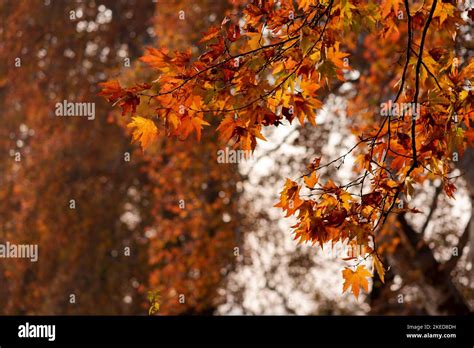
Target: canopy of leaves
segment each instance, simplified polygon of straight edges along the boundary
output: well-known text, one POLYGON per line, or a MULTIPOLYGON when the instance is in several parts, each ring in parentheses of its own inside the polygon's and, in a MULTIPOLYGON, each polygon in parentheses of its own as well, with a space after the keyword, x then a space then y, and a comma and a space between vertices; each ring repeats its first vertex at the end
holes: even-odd
MULTIPOLYGON (((134 114, 136 106, 146 100, 151 106, 149 113, 139 115, 154 121, 160 133, 183 139, 194 133, 200 138, 201 131, 206 125, 215 128, 222 144, 253 151, 259 141, 265 141, 262 130, 295 121, 317 127, 317 112, 323 106, 322 95, 347 83, 358 91, 348 96, 348 114, 351 119, 351 129, 358 141, 348 154, 336 159, 317 158, 298 179, 286 181, 278 206, 297 219, 294 229, 295 238, 303 242, 334 245, 337 241, 364 248, 363 260, 372 257, 376 272, 383 281, 385 270, 376 237, 382 235, 391 213, 418 212, 408 202, 415 187, 427 180, 441 179, 446 195, 452 197, 456 189, 452 181, 452 163, 474 140, 472 131, 474 95, 470 86, 474 73, 474 60, 464 60, 456 47, 466 22, 465 9, 450 1, 417 1, 385 0, 381 2, 350 0, 269 1, 252 1, 245 6, 241 15, 230 15, 204 33, 199 41, 208 49, 198 57, 194 57, 191 50, 172 51, 167 48, 149 48, 141 59, 153 73, 153 80, 129 88, 109 89, 110 83, 105 85, 102 94, 111 102, 119 105, 125 114, 134 114), (349 153, 356 156, 354 167, 359 176, 350 183, 320 182, 318 170, 344 160, 349 153), (414 106, 387 117, 382 111, 388 103, 390 112, 394 104, 414 106), (376 96, 389 96, 385 101, 376 96)), ((361 287, 366 291, 369 274, 361 265, 354 271, 346 269, 344 291, 350 286, 356 298, 361 287)))

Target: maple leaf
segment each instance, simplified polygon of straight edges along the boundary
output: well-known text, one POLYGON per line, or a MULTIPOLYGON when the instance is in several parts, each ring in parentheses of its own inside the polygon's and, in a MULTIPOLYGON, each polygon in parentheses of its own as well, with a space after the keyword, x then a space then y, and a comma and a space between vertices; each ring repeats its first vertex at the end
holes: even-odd
POLYGON ((98 84, 102 89, 100 93, 97 95, 104 96, 110 101, 114 101, 121 97, 123 93, 123 90, 118 80, 112 80, 104 82, 98 84))
POLYGON ((274 205, 276 207, 281 207, 282 209, 287 211, 287 217, 295 213, 298 209, 305 201, 301 200, 299 194, 300 188, 297 183, 289 179, 287 179, 285 183, 285 187, 280 194, 280 202, 274 205))
POLYGON ((129 112, 133 115, 136 111, 137 106, 140 104, 140 99, 138 93, 151 88, 151 85, 146 83, 142 84, 138 84, 130 88, 122 88, 120 84, 117 80, 114 80, 105 82, 99 84, 102 88, 101 92, 98 93, 99 96, 104 96, 108 101, 119 105, 122 109, 122 116, 129 112))
POLYGON ((144 62, 153 68, 161 71, 166 73, 170 71, 169 67, 168 67, 171 62, 171 58, 168 54, 168 51, 164 49, 160 50, 150 47, 146 47, 146 54, 139 59, 144 62))
POLYGON ((316 184, 318 181, 319 177, 317 176, 315 171, 313 171, 310 175, 306 176, 304 176, 304 181, 306 185, 307 186, 312 189, 313 189, 316 184))
POLYGON ((186 116, 181 118, 179 126, 175 130, 176 135, 181 135, 181 138, 184 139, 188 137, 190 133, 194 130, 196 134, 197 141, 200 141, 201 137, 201 131, 203 126, 209 126, 209 123, 199 117, 186 116))
POLYGON ((132 134, 133 142, 140 141, 142 150, 145 151, 151 143, 157 139, 158 130, 155 124, 152 120, 138 116, 132 118, 132 122, 127 125, 128 128, 135 128, 132 134))
POLYGON ((433 18, 437 18, 438 17, 440 21, 440 25, 442 25, 444 21, 446 21, 448 17, 450 17, 454 16, 454 12, 456 8, 452 5, 448 3, 441 2, 440 6, 436 8, 434 13, 433 18))
POLYGON ((443 183, 443 188, 446 194, 449 198, 454 198, 454 194, 456 191, 456 186, 448 180, 445 180, 443 183))
POLYGON ((228 116, 224 118, 224 119, 216 129, 219 133, 219 137, 225 141, 226 142, 227 142, 234 136, 235 132, 235 129, 242 123, 238 120, 234 120, 233 116, 228 116))
POLYGON ((356 270, 357 271, 352 271, 349 267, 342 271, 345 281, 343 285, 343 294, 350 286, 354 297, 358 298, 361 286, 367 293, 368 291, 368 283, 367 279, 374 276, 368 271, 364 265, 359 265, 356 270))
POLYGON ((219 27, 213 26, 214 27, 210 27, 209 29, 203 36, 199 42, 201 43, 210 41, 211 40, 219 35, 221 29, 219 27))
POLYGON ((352 21, 352 17, 353 17, 352 11, 357 8, 349 1, 351 0, 342 0, 340 6, 340 16, 344 21, 344 25, 346 29, 349 27, 352 21))
POLYGON ((233 42, 239 39, 241 35, 240 31, 240 27, 237 25, 231 25, 227 33, 227 39, 232 42, 233 42))
POLYGON ((197 141, 200 141, 201 137, 201 130, 203 126, 209 126, 210 124, 201 118, 197 117, 194 117, 192 120, 192 124, 193 124, 196 135, 197 141))
POLYGON ((383 265, 378 256, 374 254, 373 258, 373 262, 374 268, 377 272, 379 276, 383 284, 384 282, 385 270, 383 265))
POLYGON ((254 50, 260 47, 260 43, 261 37, 260 33, 247 33, 247 36, 249 39, 247 43, 250 50, 254 50))

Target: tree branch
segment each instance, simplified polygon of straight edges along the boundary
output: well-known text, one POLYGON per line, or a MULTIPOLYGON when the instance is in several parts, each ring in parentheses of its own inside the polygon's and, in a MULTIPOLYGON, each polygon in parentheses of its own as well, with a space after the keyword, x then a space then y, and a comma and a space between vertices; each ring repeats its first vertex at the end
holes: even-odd
POLYGON ((470 222, 469 220, 469 222, 465 228, 460 238, 456 247, 457 249, 457 255, 453 255, 449 260, 442 265, 443 270, 449 274, 456 266, 459 260, 462 256, 463 255, 463 251, 469 240, 470 222))
POLYGON ((429 212, 420 232, 422 236, 424 235, 428 225, 434 213, 437 208, 438 202, 438 197, 442 190, 442 186, 440 183, 440 185, 436 187, 435 191, 430 208, 429 212))

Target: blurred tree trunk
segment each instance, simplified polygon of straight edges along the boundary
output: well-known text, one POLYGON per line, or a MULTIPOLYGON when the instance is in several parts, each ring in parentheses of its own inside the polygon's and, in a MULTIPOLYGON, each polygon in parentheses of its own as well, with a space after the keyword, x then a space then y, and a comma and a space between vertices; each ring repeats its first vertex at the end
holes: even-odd
MULTIPOLYGON (((474 281, 474 164, 474 150, 470 146, 465 152, 459 163, 459 168, 464 174, 463 176, 467 184, 467 187, 470 193, 471 203, 471 214, 469 226, 469 250, 470 254, 469 256, 471 264, 471 268, 470 272, 471 276, 471 282, 474 281)), ((463 252, 460 249, 459 252, 463 252)))
MULTIPOLYGON (((386 282, 382 283, 376 278, 370 297, 371 314, 378 315, 384 314, 403 315, 421 315, 425 314, 436 315, 452 315, 467 314, 471 311, 453 282, 451 277, 435 259, 429 247, 422 241, 417 247, 409 241, 407 246, 403 241, 389 258, 387 264, 391 266, 391 270, 386 274, 386 282), (407 303, 402 294, 391 290, 394 274, 400 275, 404 286, 418 284, 423 295, 424 303, 407 303)), ((401 217, 402 233, 409 239, 418 240, 418 233, 401 217)))
POLYGON ((403 214, 397 216, 402 228, 401 233, 404 237, 406 244, 410 250, 412 265, 418 269, 423 280, 424 288, 433 294, 432 303, 427 309, 429 314, 435 315, 438 314, 468 314, 470 310, 453 282, 449 273, 445 270, 443 270, 442 265, 437 262, 430 247, 426 244, 421 235, 411 227, 403 214))

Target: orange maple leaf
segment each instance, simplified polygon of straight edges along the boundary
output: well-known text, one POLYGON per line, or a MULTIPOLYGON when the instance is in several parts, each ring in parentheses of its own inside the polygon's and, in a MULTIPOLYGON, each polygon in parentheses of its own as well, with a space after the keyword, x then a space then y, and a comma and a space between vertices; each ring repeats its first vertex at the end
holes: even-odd
POLYGON ((301 200, 299 194, 300 188, 297 183, 289 179, 287 179, 285 183, 285 187, 280 194, 280 202, 274 205, 274 207, 280 207, 287 212, 286 218, 287 217, 295 213, 304 202, 305 201, 301 200))
POLYGON ((367 278, 374 276, 368 271, 364 265, 359 265, 356 270, 357 271, 352 271, 349 267, 342 271, 345 281, 343 285, 343 293, 351 286, 352 292, 357 299, 358 297, 361 286, 368 293, 368 283, 367 278))
POLYGON ((303 177, 305 185, 311 189, 313 189, 317 183, 319 178, 320 177, 316 175, 316 171, 314 171, 309 175, 303 177))
POLYGON ((135 128, 132 134, 133 142, 140 141, 142 150, 145 151, 151 143, 157 139, 158 130, 155 124, 152 120, 138 116, 132 118, 132 122, 127 125, 128 128, 135 128))

